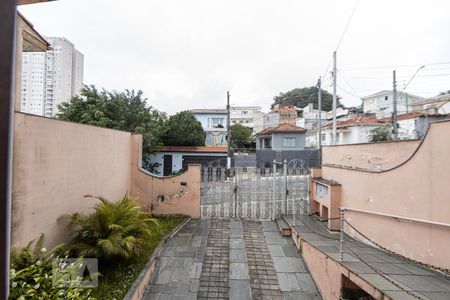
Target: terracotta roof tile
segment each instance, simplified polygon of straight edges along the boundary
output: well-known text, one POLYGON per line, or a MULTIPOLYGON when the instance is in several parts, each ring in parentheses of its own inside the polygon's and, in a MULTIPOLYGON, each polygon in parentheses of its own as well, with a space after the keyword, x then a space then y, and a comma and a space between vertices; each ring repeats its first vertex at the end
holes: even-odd
MULTIPOLYGON (((376 117, 361 116, 357 116, 359 117, 354 117, 346 120, 338 121, 336 123, 336 127, 354 126, 357 125, 366 125, 384 123, 386 122, 381 120, 374 118, 376 117)), ((323 127, 328 128, 332 127, 332 123, 330 123, 326 125, 323 127)))
POLYGON ((228 149, 227 147, 202 146, 164 146, 157 152, 182 152, 203 153, 227 153, 228 149))
POLYGON ((264 129, 255 135, 268 135, 273 133, 282 132, 287 132, 285 133, 292 132, 296 132, 301 133, 306 132, 306 129, 290 124, 284 123, 274 127, 269 127, 264 129))

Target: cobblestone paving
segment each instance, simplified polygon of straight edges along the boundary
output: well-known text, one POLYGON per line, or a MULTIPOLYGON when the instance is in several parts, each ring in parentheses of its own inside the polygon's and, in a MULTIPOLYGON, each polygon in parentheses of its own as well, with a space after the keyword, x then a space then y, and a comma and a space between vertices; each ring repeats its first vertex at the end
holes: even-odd
POLYGON ((205 252, 199 285, 198 294, 198 299, 229 299, 229 269, 230 265, 229 260, 230 238, 230 232, 229 221, 221 220, 212 220, 210 224, 209 232, 205 252))
POLYGON ((244 234, 245 248, 247 256, 248 269, 249 273, 252 298, 256 300, 259 299, 283 299, 281 290, 278 281, 277 276, 261 224, 260 222, 244 222, 244 234))

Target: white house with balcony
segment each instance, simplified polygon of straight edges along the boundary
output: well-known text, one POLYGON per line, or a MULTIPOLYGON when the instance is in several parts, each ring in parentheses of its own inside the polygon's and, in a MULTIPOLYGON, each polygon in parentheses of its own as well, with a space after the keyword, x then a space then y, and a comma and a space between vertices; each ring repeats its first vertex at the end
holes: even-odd
POLYGON ((238 123, 244 126, 248 127, 253 128, 254 124, 254 119, 255 117, 259 117, 261 113, 261 107, 259 106, 234 106, 230 107, 230 117, 231 125, 238 124, 238 123))
POLYGON ((206 134, 205 143, 206 146, 227 146, 227 109, 193 109, 191 111, 196 118, 201 124, 206 134))
MULTIPOLYGON (((378 118, 382 118, 391 116, 393 112, 393 99, 394 94, 392 90, 384 90, 377 93, 361 98, 364 113, 369 113, 374 114, 378 118)), ((397 113, 400 114, 411 112, 414 105, 417 102, 425 99, 425 98, 415 95, 407 93, 402 93, 398 91, 397 94, 397 113)))

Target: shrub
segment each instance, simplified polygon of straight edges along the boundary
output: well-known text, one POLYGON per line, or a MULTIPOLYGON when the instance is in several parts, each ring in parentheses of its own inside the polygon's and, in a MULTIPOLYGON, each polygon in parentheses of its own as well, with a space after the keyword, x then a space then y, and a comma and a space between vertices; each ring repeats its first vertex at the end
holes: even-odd
POLYGON ((157 224, 157 221, 141 211, 140 207, 128 196, 124 196, 120 201, 114 202, 108 200, 100 196, 95 197, 88 195, 85 197, 92 197, 97 199, 101 202, 94 207, 95 212, 89 215, 75 214, 69 216, 69 220, 72 224, 77 226, 73 240, 68 244, 67 248, 72 255, 97 258, 104 261, 109 261, 114 260, 125 261, 133 258, 141 254, 146 242, 152 235, 150 224, 154 223, 157 224))
MULTIPOLYGON (((61 251, 63 244, 56 246, 48 251, 43 247, 44 237, 42 234, 32 249, 33 241, 20 251, 13 249, 11 256, 10 283, 10 294, 9 299, 89 299, 95 299, 90 296, 92 289, 81 286, 83 278, 77 277, 80 260, 77 264, 63 265, 64 259, 57 256, 61 251), (72 278, 68 282, 66 278, 72 278), (58 267, 53 270, 53 266, 58 267)), ((97 276, 95 273, 90 275, 97 276)))
POLYGON ((54 247, 48 251, 44 247, 45 236, 42 234, 36 242, 36 244, 34 240, 29 243, 26 247, 20 250, 16 249, 12 249, 11 254, 11 264, 12 268, 19 270, 25 268, 30 265, 36 263, 37 261, 46 262, 50 261, 51 258, 55 256, 64 256, 62 249, 65 244, 60 244, 54 247))
POLYGON ((387 141, 392 140, 391 135, 391 128, 388 126, 381 126, 371 130, 370 141, 370 142, 374 142, 387 141))

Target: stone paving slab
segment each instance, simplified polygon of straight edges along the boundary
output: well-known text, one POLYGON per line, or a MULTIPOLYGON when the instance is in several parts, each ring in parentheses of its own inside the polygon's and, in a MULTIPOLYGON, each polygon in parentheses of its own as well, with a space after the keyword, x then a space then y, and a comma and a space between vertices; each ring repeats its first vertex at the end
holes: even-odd
MULTIPOLYGON (((450 279, 430 269, 393 255, 382 250, 363 243, 352 238, 346 235, 345 238, 347 244, 351 245, 351 250, 348 246, 344 247, 344 261, 340 262, 344 266, 375 287, 393 299, 450 299, 450 279), (388 280, 382 277, 387 275, 388 280), (388 281, 394 281, 395 285, 388 281), (412 294, 418 296, 413 298, 412 294), (382 276, 378 273, 385 274, 382 276)), ((308 216, 297 217, 295 227, 305 241, 335 260, 339 262, 339 252, 335 250, 339 248, 339 241, 338 234, 329 232, 325 229, 324 225, 316 221, 314 217, 308 216)), ((286 217, 291 225, 293 221, 292 217, 286 217)))
POLYGON ((283 237, 280 233, 276 233, 270 230, 272 226, 264 225, 264 223, 275 223, 271 222, 263 222, 264 232, 265 236, 275 268, 277 277, 282 293, 283 299, 322 299, 318 290, 310 274, 291 237, 283 237))
POLYGON ((206 244, 208 225, 209 221, 197 221, 191 220, 180 230, 178 234, 168 241, 160 259, 157 263, 156 272, 153 282, 150 283, 144 295, 143 299, 147 300, 154 299, 197 299, 197 294, 202 266, 203 257, 200 258, 204 252, 204 248, 206 244))
POLYGON ((234 300, 265 299, 271 300, 284 299, 321 299, 316 287, 290 237, 282 237, 275 222, 257 222, 233 220, 203 220, 201 221, 191 221, 174 237, 167 244, 157 265, 157 274, 149 285, 143 299, 147 300, 152 299, 230 299, 234 300))

